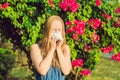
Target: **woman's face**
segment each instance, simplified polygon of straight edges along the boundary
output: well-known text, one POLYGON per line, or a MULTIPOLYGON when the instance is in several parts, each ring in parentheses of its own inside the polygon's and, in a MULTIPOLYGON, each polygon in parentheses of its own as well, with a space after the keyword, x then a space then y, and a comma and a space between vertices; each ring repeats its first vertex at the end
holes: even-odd
POLYGON ((60 21, 53 21, 53 23, 51 25, 51 32, 58 32, 58 31, 62 33, 62 25, 60 21))

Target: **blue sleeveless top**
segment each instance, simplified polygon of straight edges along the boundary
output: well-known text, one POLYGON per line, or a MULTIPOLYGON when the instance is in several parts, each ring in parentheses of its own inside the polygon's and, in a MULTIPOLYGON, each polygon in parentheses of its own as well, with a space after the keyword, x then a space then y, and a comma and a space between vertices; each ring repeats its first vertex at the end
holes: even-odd
POLYGON ((36 80, 65 80, 65 75, 63 74, 62 73, 60 69, 58 68, 53 67, 51 66, 48 71, 46 75, 41 75, 37 72, 35 72, 36 76, 36 80))

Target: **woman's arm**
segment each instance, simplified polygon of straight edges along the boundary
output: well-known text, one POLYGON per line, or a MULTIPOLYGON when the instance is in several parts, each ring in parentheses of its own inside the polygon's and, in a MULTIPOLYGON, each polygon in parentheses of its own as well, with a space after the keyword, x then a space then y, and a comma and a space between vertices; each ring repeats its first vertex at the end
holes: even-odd
POLYGON ((33 44, 31 47, 30 54, 32 62, 38 72, 42 75, 46 75, 46 74, 48 71, 51 65, 52 59, 54 54, 54 50, 52 49, 49 51, 44 59, 42 58, 40 49, 38 45, 39 44, 33 44))
POLYGON ((61 48, 57 48, 57 52, 58 58, 60 63, 61 69, 64 74, 65 75, 69 74, 71 69, 72 69, 70 57, 70 50, 68 46, 66 44, 66 53, 63 54, 61 50, 61 48))

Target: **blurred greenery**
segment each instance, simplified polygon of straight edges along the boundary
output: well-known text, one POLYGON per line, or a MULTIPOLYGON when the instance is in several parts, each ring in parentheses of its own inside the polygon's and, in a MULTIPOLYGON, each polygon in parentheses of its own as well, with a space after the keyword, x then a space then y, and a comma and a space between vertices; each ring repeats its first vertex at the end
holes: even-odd
MULTIPOLYGON (((0 30, 1 33, 2 32, 7 35, 6 39, 9 39, 10 36, 11 38, 10 40, 18 46, 20 45, 19 49, 20 48, 25 49, 23 48, 27 48, 29 51, 28 46, 29 46, 34 43, 35 43, 38 38, 40 39, 42 36, 41 34, 44 22, 45 22, 47 17, 53 14, 58 14, 57 12, 58 8, 60 12, 60 9, 57 7, 52 9, 48 4, 47 1, 43 0, 46 5, 40 4, 41 0, 21 0, 17 2, 16 2, 17 0, 4 0, 0 1, 3 2, 8 1, 11 5, 9 8, 2 12, 2 10, 0 13, 5 15, 4 16, 0 15, 1 16, 0 20, 0 24, 2 28, 0 30), (42 8, 43 7, 45 8, 43 11, 42 8), (4 31, 5 27, 7 31, 4 31), (29 1, 27 2, 22 2, 24 1, 29 1), (31 5, 32 1, 34 3, 31 5), (40 12, 44 14, 39 14, 40 12), (7 26, 10 25, 9 27, 7 26), (43 6, 41 7, 39 6, 43 6), (11 19, 11 23, 10 21, 11 19), (4 26, 3 24, 4 22, 4 26), (9 38, 8 36, 9 34, 9 38), (15 6, 17 7, 14 7, 15 6)), ((93 74, 85 79, 92 80, 116 80, 120 79, 120 73, 119 68, 120 64, 116 63, 118 62, 110 61, 112 60, 102 58, 100 62, 98 63, 97 64, 95 70, 93 70, 93 74)), ((8 72, 10 72, 9 77, 14 78, 14 77, 18 79, 25 80, 34 80, 34 76, 32 71, 30 71, 28 67, 15 65, 13 69, 8 72)), ((91 17, 91 15, 92 7, 89 5, 85 5, 85 6, 86 7, 81 7, 76 14, 67 12, 66 16, 68 16, 68 20, 74 20, 75 16, 73 15, 75 15, 79 18, 77 19, 82 19, 86 21, 91 17), (82 11, 84 12, 81 12, 82 11)), ((75 43, 74 45, 74 40, 71 40, 71 38, 67 38, 69 39, 68 44, 69 44, 73 54, 72 57, 72 59, 74 59, 78 56, 78 57, 82 55, 80 52, 84 49, 81 49, 83 47, 83 43, 79 43, 78 46, 75 43), (80 55, 77 55, 77 51, 79 54, 80 55), (78 50, 75 49, 77 48, 78 50), (78 49, 79 47, 80 49, 78 49)), ((112 6, 116 7, 120 7, 120 0, 103 0, 106 1, 112 6)), ((8 66, 9 66, 9 62, 7 65, 3 63, 5 60, 9 60, 7 56, 4 60, 0 56, 1 61, 1 65, 8 66)), ((5 39, 5 36, 2 36, 0 32, 0 46, 2 43, 3 45, 2 39, 5 39)), ((107 5, 102 7, 104 8, 104 7, 108 9, 108 13, 110 13, 109 10, 112 11, 111 7, 108 7, 107 5)), ((98 61, 98 57, 94 58, 91 56, 92 58, 95 62, 98 61)), ((85 36, 83 36, 87 43, 88 42, 90 41, 86 38, 86 34, 85 36)), ((88 67, 93 64, 91 59, 90 61, 89 59, 90 64, 89 62, 88 67)), ((17 50, 15 45, 12 50, 17 50)), ((112 24, 110 23, 106 25, 110 26, 112 24)), ((68 21, 66 17, 64 21, 68 21)), ((100 14, 96 14, 97 18, 99 15, 100 14)), ((57 5, 59 2, 55 1, 57 5)), ((99 51, 93 51, 96 53, 99 51)), ((116 31, 119 30, 119 29, 114 30, 116 31)), ((106 37, 105 39, 104 43, 106 41, 106 37)), ((96 16, 94 15, 92 14, 92 16, 96 16)), ((5 47, 8 48, 8 46, 5 47)), ((82 5, 84 6, 83 4, 80 5, 82 5)), ((98 53, 97 55, 99 56, 98 53)), ((1 67, 0 70, 2 69, 1 67)), ((77 0, 79 1, 81 0, 77 0)), ((108 39, 107 41, 109 41, 108 39)), ((119 46, 118 44, 117 46, 119 46)), ((20 59, 22 59, 21 57, 20 59)), ((11 69, 11 67, 9 68, 11 69)), ((6 70, 5 72, 7 72, 6 70)), ((111 42, 111 39, 110 40, 111 42)), ((11 65, 11 62, 10 63, 11 65)))
POLYGON ((35 80, 35 78, 32 71, 30 71, 30 69, 26 66, 16 66, 10 71, 9 76, 10 77, 24 80, 35 80))
POLYGON ((6 80, 8 75, 10 69, 11 70, 13 68, 15 60, 15 57, 12 50, 11 50, 0 48, 0 80, 6 80))
POLYGON ((114 61, 107 58, 101 58, 101 60, 98 64, 97 62, 96 68, 92 71, 92 75, 86 78, 86 80, 119 80, 120 78, 120 71, 119 66, 120 68, 120 63, 114 61))
POLYGON ((109 2, 112 6, 119 7, 120 7, 120 0, 109 0, 109 2))

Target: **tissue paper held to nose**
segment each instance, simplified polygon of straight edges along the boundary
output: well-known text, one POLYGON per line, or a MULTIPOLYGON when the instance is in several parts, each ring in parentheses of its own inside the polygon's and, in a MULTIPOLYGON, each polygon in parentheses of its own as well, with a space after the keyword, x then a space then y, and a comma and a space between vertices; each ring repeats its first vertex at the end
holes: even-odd
POLYGON ((51 37, 55 38, 59 40, 63 41, 63 39, 61 34, 62 33, 58 31, 58 32, 51 33, 51 37))

